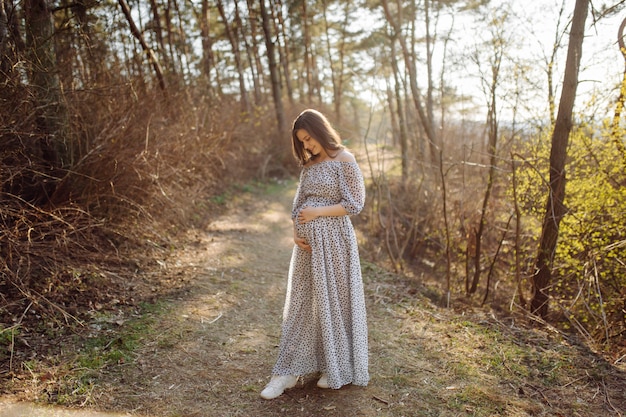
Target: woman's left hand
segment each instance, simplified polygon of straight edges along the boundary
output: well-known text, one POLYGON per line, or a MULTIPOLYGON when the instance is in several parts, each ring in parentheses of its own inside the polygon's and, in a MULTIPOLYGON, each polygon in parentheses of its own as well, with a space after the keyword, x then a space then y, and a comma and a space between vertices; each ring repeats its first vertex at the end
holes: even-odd
POLYGON ((319 216, 315 207, 311 207, 305 206, 300 211, 298 215, 298 222, 302 224, 316 219, 319 216))

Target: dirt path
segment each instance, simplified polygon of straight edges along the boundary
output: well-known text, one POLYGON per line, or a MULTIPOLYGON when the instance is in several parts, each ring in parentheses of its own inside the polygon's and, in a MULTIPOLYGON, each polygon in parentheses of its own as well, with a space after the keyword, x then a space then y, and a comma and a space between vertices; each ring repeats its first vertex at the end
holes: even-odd
POLYGON ((290 211, 295 184, 247 194, 230 204, 226 214, 215 221, 207 229, 190 236, 190 244, 167 262, 170 274, 189 274, 189 284, 173 302, 171 310, 158 326, 154 335, 139 352, 136 363, 114 370, 100 388, 95 401, 107 409, 161 416, 260 416, 283 415, 314 416, 318 415, 363 416, 376 415, 377 400, 372 399, 372 388, 347 387, 338 391, 323 391, 315 387, 315 380, 306 380, 277 400, 265 402, 258 394, 268 380, 277 350, 288 266, 293 246, 290 211))

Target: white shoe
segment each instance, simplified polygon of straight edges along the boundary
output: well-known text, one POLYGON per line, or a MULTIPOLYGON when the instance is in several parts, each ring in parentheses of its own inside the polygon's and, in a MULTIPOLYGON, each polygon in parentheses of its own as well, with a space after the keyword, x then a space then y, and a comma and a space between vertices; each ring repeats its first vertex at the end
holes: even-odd
POLYGON ((317 385, 319 388, 328 389, 329 387, 327 374, 323 373, 317 383, 317 385))
POLYGON ((286 389, 293 388, 297 384, 298 376, 288 375, 286 376, 273 376, 270 381, 260 394, 262 398, 269 400, 279 397, 286 389))

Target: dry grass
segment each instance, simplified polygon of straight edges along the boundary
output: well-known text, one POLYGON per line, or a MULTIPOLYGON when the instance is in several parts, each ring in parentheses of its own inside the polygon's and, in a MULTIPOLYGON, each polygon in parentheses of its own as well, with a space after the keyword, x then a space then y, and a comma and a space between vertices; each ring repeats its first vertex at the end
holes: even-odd
POLYGON ((57 350, 58 337, 86 332, 91 312, 120 307, 130 308, 156 291, 167 290, 172 286, 156 275, 152 281, 137 279, 138 273, 152 268, 156 259, 172 249, 176 235, 191 225, 201 225, 223 210, 222 201, 230 188, 260 174, 273 175, 281 168, 280 152, 269 152, 275 157, 261 165, 260 158, 275 147, 275 138, 269 130, 260 134, 254 126, 260 121, 271 125, 270 111, 260 108, 255 115, 245 115, 235 110, 239 104, 226 102, 210 103, 187 92, 165 98, 148 94, 139 97, 129 84, 114 88, 74 92, 67 96, 74 124, 73 163, 63 169, 50 160, 54 150, 49 138, 41 134, 28 91, 14 88, 10 98, 2 101, 0 112, 0 243, 0 376, 11 377, 26 371, 20 364, 32 357, 57 350), (255 141, 249 141, 250 130, 256 132, 255 141))

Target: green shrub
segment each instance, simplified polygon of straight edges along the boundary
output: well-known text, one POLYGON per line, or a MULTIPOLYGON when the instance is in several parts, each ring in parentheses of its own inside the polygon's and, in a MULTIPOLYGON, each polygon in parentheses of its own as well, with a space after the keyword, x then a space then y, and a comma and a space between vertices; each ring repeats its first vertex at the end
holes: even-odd
MULTIPOLYGON (((626 159, 616 144, 616 140, 602 130, 582 126, 574 129, 571 135, 566 170, 567 183, 564 202, 568 211, 560 225, 559 240, 555 257, 551 294, 554 300, 553 307, 564 316, 566 326, 574 327, 590 339, 606 341, 619 339, 626 329, 624 309, 626 298, 626 203, 626 159)), ((522 210, 526 232, 538 238, 548 190, 548 175, 550 144, 549 132, 537 136, 535 141, 520 144, 518 154, 524 155, 527 163, 518 167, 516 172, 518 201, 522 210)), ((530 253, 536 250, 536 246, 524 248, 530 253)))

